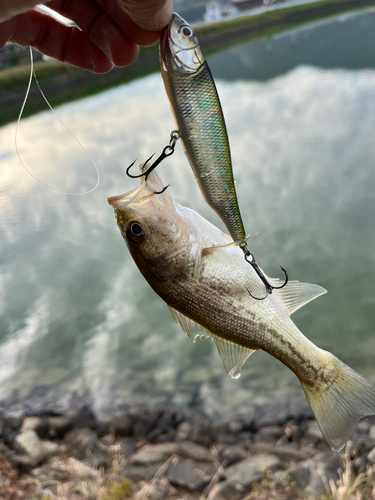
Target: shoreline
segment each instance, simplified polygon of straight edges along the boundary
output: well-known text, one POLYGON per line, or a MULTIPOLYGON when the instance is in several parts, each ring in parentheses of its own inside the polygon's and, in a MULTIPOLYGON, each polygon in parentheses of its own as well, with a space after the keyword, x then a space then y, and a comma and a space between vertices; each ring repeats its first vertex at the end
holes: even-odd
MULTIPOLYGON (((200 41, 203 52, 208 55, 244 42, 272 36, 271 35, 322 19, 332 17, 347 12, 359 11, 375 5, 375 0, 325 0, 323 1, 282 8, 255 15, 242 16, 222 22, 195 28, 200 41)), ((83 71, 66 65, 57 61, 45 61, 35 64, 36 73, 39 81, 52 106, 54 106, 79 99, 131 81, 159 70, 158 51, 158 45, 141 50, 140 56, 130 67, 122 68, 116 68, 104 75, 99 75, 83 71)), ((0 126, 15 121, 18 117, 25 94, 30 70, 28 66, 22 66, 0 71, 0 126)), ((35 85, 30 91, 27 105, 24 112, 24 118, 45 109, 45 104, 35 85)))
POLYGON ((248 420, 239 419, 228 422, 215 422, 197 417, 191 422, 180 410, 131 408, 127 411, 101 420, 97 419, 88 406, 60 413, 44 411, 28 415, 24 411, 3 412, 0 416, 0 497, 4 500, 32 499, 119 500, 127 498, 142 500, 187 499, 230 500, 281 499, 302 500, 308 494, 310 498, 329 498, 334 485, 345 486, 354 498, 357 491, 370 493, 375 472, 375 416, 364 419, 358 424, 345 455, 332 452, 323 438, 311 413, 289 414, 282 412, 272 417, 248 420), (351 471, 351 483, 344 484, 339 470, 351 471), (362 478, 354 488, 353 484, 360 473, 362 478))

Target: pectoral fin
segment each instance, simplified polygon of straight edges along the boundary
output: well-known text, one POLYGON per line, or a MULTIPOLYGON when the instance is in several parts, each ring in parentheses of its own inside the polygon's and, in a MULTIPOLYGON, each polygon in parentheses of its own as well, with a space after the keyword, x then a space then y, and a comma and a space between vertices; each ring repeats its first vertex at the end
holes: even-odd
POLYGON ((197 323, 175 309, 170 306, 168 306, 172 315, 175 320, 180 326, 185 333, 189 336, 195 344, 197 338, 211 338, 211 335, 209 331, 197 323))
POLYGON ((187 335, 188 335, 194 343, 197 338, 212 338, 222 359, 224 367, 230 377, 235 379, 240 377, 242 366, 248 358, 255 350, 245 348, 212 334, 205 328, 170 306, 168 306, 173 317, 187 335))
MULTIPOLYGON (((306 304, 323 294, 327 293, 327 290, 318 285, 306 283, 302 283, 298 281, 289 281, 285 287, 279 290, 275 289, 273 293, 277 293, 285 305, 289 315, 290 315, 306 304)), ((269 279, 270 283, 275 287, 280 286, 281 282, 279 279, 269 279)))

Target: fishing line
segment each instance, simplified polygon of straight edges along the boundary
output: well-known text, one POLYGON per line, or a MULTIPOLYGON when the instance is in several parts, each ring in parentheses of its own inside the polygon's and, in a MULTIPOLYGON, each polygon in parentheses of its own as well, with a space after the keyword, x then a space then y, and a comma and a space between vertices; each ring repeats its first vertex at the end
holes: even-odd
POLYGON ((35 73, 33 56, 31 46, 30 48, 30 75, 26 93, 16 125, 15 138, 15 147, 18 158, 24 168, 32 178, 41 184, 50 189, 60 193, 76 196, 90 194, 97 188, 100 182, 100 175, 99 170, 95 162, 88 152, 82 144, 63 122, 54 110, 47 99, 40 86, 35 73), (87 191, 79 193, 75 192, 68 192, 54 187, 40 180, 30 171, 21 158, 18 146, 18 131, 21 119, 30 91, 33 77, 35 81, 39 91, 48 106, 57 119, 69 134, 88 156, 95 168, 97 176, 97 180, 95 186, 91 189, 87 191))

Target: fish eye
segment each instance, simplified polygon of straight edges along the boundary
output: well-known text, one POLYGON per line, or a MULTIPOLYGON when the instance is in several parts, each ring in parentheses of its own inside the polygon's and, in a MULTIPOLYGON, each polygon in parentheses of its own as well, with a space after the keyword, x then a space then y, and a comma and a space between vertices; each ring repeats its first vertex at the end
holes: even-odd
POLYGON ((140 242, 144 240, 145 236, 145 232, 142 226, 139 222, 135 221, 131 221, 133 222, 129 222, 127 226, 125 231, 127 239, 128 239, 134 242, 140 242))
POLYGON ((192 36, 193 32, 191 28, 188 26, 183 26, 181 29, 182 34, 187 37, 188 37, 192 36))

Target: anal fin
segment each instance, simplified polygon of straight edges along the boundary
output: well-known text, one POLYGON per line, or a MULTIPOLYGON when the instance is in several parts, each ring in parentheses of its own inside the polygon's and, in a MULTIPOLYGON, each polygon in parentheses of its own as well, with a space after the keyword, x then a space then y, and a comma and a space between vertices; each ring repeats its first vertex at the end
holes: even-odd
POLYGON ((170 306, 168 306, 172 315, 175 320, 180 326, 185 333, 189 336, 195 344, 197 338, 211 338, 211 335, 209 331, 197 323, 175 309, 170 306))
POLYGON ((222 359, 224 367, 228 374, 231 378, 236 379, 241 376, 241 369, 244 363, 255 350, 246 348, 222 338, 215 335, 212 335, 214 341, 218 351, 222 359))

